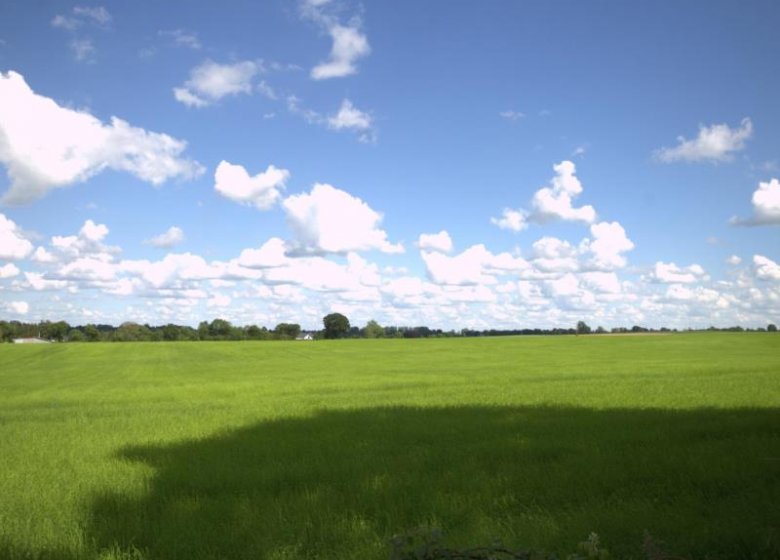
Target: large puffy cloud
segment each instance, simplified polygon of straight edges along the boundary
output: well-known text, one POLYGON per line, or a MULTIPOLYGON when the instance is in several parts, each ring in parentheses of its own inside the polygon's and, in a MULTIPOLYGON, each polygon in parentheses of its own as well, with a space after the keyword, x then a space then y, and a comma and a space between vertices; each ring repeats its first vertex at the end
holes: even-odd
POLYGON ((495 276, 513 271, 518 272, 528 268, 528 263, 524 260, 506 253, 495 255, 486 249, 484 245, 479 244, 471 247, 457 255, 449 256, 439 252, 422 251, 421 256, 426 266, 429 278, 437 284, 462 286, 469 285, 475 285, 496 284, 495 276))
POLYGON ((162 133, 151 132, 135 127, 114 116, 108 126, 89 113, 62 107, 51 99, 34 93, 20 74, 10 71, 6 74, 0 74, 0 140, 0 160, 6 167, 11 184, 1 201, 8 204, 26 203, 41 197, 54 189, 85 181, 108 168, 131 173, 140 179, 156 186, 171 178, 190 178, 202 173, 202 167, 196 162, 181 157, 187 143, 162 133))
POLYGON ((0 213, 0 259, 22 259, 28 256, 33 250, 33 245, 22 233, 15 223, 4 215, 0 213))
POLYGON ((6 309, 11 312, 18 315, 26 315, 29 311, 29 304, 24 301, 11 301, 6 304, 6 309))
POLYGON ((656 158, 662 162, 669 163, 678 161, 693 162, 719 162, 728 161, 733 157, 733 153, 744 149, 745 141, 751 137, 753 128, 750 118, 744 118, 738 128, 732 128, 727 124, 714 124, 710 126, 700 125, 698 136, 692 140, 688 140, 682 136, 678 137, 678 145, 672 148, 662 148, 656 151, 656 158))
POLYGON ((9 278, 16 276, 21 272, 13 263, 8 263, 0 267, 0 279, 9 278))
POLYGON ((780 264, 762 255, 754 255, 753 259, 753 263, 757 277, 766 280, 780 280, 780 264))
POLYGON ((422 250, 430 250, 448 253, 453 250, 453 243, 449 233, 445 230, 443 230, 435 234, 421 234, 418 239, 417 246, 422 250))
POLYGON ((742 219, 735 217, 731 219, 731 223, 737 225, 780 225, 780 181, 774 178, 767 182, 760 182, 758 187, 752 196, 753 216, 746 219, 742 219))
POLYGON ((581 245, 580 250, 590 255, 589 264, 593 267, 600 270, 611 270, 624 267, 627 263, 623 254, 635 248, 633 242, 628 238, 624 229, 618 222, 601 222, 590 226, 592 240, 585 240, 581 245))
POLYGON ((553 178, 550 186, 542 188, 535 193, 532 202, 533 210, 528 219, 538 223, 542 223, 557 219, 590 223, 594 222, 596 218, 596 213, 593 207, 589 205, 577 208, 572 206, 572 199, 582 193, 582 186, 576 175, 576 165, 570 161, 563 161, 553 167, 556 174, 553 178))
POLYGON ((492 217, 490 222, 502 229, 518 232, 526 228, 529 222, 541 224, 557 220, 576 221, 591 224, 596 221, 596 210, 590 205, 579 207, 573 207, 573 199, 580 195, 583 190, 581 183, 576 175, 576 167, 573 162, 565 160, 553 166, 555 173, 550 185, 537 190, 532 199, 532 212, 521 209, 504 208, 501 217, 492 217))
POLYGON ((173 90, 175 99, 188 106, 197 107, 203 107, 211 104, 229 95, 246 94, 251 94, 253 89, 252 80, 261 69, 259 65, 252 61, 242 61, 231 64, 221 64, 208 60, 191 70, 190 77, 182 87, 177 87, 173 90))
POLYGON ((64 280, 53 280, 44 277, 43 273, 25 272, 24 275, 27 283, 34 291, 53 290, 60 290, 65 288, 68 286, 68 282, 64 280))
POLYGON ((349 294, 349 299, 366 301, 377 299, 378 295, 377 287, 380 283, 380 276, 378 268, 375 264, 370 263, 355 253, 347 253, 347 264, 341 264, 322 257, 290 258, 283 266, 267 269, 264 273, 264 281, 273 284, 295 284, 311 290, 323 292, 337 292, 349 294))
MULTIPOLYGON (((52 236, 51 241, 51 246, 61 257, 70 258, 77 258, 87 255, 108 255, 118 252, 118 248, 105 245, 103 241, 110 231, 105 224, 97 224, 89 218, 84 222, 77 235, 65 236, 52 236)), ((37 262, 50 262, 58 258, 48 253, 45 249, 39 248, 35 253, 37 262)))
POLYGON ((551 237, 543 237, 532 244, 532 264, 540 271, 544 273, 560 273, 577 271, 579 268, 578 253, 576 248, 566 241, 551 237))
POLYGON ((685 267, 680 267, 673 263, 665 263, 660 261, 655 264, 652 272, 644 278, 648 281, 660 283, 672 283, 687 284, 696 282, 706 278, 706 272, 700 265, 695 264, 685 267))
POLYGON ((280 169, 270 164, 266 170, 251 177, 242 165, 235 165, 223 160, 218 166, 215 172, 215 190, 223 196, 239 203, 252 205, 261 210, 270 209, 280 199, 280 191, 284 189, 290 174, 288 170, 280 169))
POLYGON ((59 279, 85 281, 104 281, 113 280, 116 275, 116 266, 112 263, 112 259, 106 255, 100 255, 96 256, 81 257, 67 263, 58 270, 56 275, 59 279))
POLYGON ((237 261, 239 265, 244 267, 261 269, 266 268, 280 267, 288 263, 289 259, 286 255, 286 246, 283 240, 278 238, 271 238, 264 243, 259 249, 244 249, 241 253, 237 261))
POLYGON ((584 238, 577 247, 566 241, 551 237, 544 237, 533 243, 531 263, 540 272, 546 274, 558 274, 562 273, 596 271, 608 272, 625 267, 627 258, 622 254, 635 248, 633 242, 628 238, 624 229, 618 222, 601 222, 590 226, 591 238, 584 238))
POLYGON ((162 259, 157 261, 139 260, 126 260, 118 264, 117 268, 122 272, 139 277, 156 289, 173 286, 180 280, 201 280, 221 277, 221 271, 200 256, 189 253, 170 253, 162 259))
POLYGON ((403 245, 388 242, 386 232, 378 228, 382 220, 382 215, 374 210, 359 198, 355 197, 344 191, 327 184, 316 183, 310 192, 288 197, 283 203, 288 223, 296 237, 293 247, 294 252, 304 254, 343 253, 376 249, 386 253, 403 253, 403 245))

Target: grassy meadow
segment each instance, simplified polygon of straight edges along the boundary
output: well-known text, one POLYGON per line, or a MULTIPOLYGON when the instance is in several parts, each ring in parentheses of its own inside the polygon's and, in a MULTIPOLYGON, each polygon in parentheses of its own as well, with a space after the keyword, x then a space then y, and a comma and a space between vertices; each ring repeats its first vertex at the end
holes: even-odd
POLYGON ((780 335, 768 333, 700 333, 657 336, 575 336, 461 339, 12 345, 0 345, 0 559, 187 559, 386 559, 393 534, 421 527, 442 528, 448 547, 473 547, 501 539, 506 545, 569 553, 592 531, 616 557, 639 558, 645 529, 678 556, 694 558, 768 558, 780 549, 780 335))

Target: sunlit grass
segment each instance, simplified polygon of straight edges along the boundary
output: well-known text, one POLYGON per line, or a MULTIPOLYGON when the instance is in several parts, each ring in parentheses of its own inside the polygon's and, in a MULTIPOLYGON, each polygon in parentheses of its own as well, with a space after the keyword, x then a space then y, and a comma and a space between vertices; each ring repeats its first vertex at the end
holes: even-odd
POLYGON ((389 536, 420 525, 442 527, 454 545, 478 545, 500 538, 510 544, 570 552, 590 531, 597 531, 611 550, 637 557, 645 528, 680 555, 760 558, 767 539, 780 520, 780 336, 754 333, 694 335, 413 340, 0 346, 0 558, 260 558, 386 558, 389 536))

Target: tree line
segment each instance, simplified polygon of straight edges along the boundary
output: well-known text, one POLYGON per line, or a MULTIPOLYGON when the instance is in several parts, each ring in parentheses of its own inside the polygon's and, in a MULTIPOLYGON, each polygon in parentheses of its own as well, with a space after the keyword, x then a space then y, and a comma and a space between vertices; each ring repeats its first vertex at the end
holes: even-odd
MULTIPOLYGON (((323 329, 314 331, 304 331, 298 323, 279 323, 272 329, 256 325, 236 326, 227 320, 219 318, 199 323, 197 328, 170 323, 157 326, 132 322, 125 322, 118 326, 103 324, 92 324, 72 326, 65 321, 30 323, 0 320, 0 342, 11 342, 15 339, 34 338, 59 342, 120 342, 145 341, 295 340, 307 335, 312 339, 359 338, 412 338, 532 335, 565 335, 643 333, 656 332, 677 332, 677 329, 651 329, 635 325, 631 327, 618 327, 608 330, 600 326, 594 329, 581 320, 572 328, 553 328, 491 329, 477 330, 468 328, 447 331, 423 326, 383 326, 371 319, 364 327, 352 326, 347 317, 339 313, 332 313, 323 317, 323 329)), ((753 329, 736 326, 725 328, 710 327, 703 330, 712 331, 746 332, 751 331, 777 332, 776 324, 770 324, 765 327, 753 329)))

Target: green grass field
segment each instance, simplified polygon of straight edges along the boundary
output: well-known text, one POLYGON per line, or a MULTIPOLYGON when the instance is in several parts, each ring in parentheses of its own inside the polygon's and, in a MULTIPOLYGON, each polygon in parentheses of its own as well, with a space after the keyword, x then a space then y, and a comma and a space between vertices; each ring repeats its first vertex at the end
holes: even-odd
POLYGON ((481 546, 499 538, 507 545, 568 553, 593 530, 617 557, 638 557, 645 529, 679 557, 770 558, 780 530, 780 335, 755 333, 675 335, 349 341, 12 345, 0 345, 0 559, 98 559, 386 559, 391 535, 419 527, 441 527, 451 547, 481 546))

